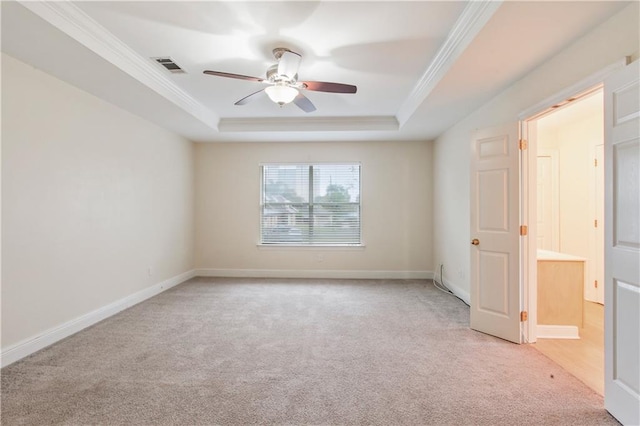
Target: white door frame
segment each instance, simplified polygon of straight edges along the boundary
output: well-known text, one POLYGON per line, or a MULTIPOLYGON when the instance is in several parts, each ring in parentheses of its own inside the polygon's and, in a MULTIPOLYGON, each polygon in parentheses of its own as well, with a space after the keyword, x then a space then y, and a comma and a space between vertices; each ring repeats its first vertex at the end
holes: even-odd
POLYGON ((591 170, 589 196, 589 208, 598 224, 592 228, 589 234, 589 249, 590 253, 588 265, 588 272, 585 276, 589 279, 585 284, 585 299, 597 303, 604 304, 604 252, 605 248, 604 235, 604 203, 605 199, 604 188, 604 139, 603 143, 591 147, 590 155, 597 163, 591 170), (594 284, 596 280, 598 284, 596 288, 594 284))
MULTIPOLYGON (((528 320, 523 331, 525 343, 535 343, 537 339, 537 266, 536 216, 537 212, 536 192, 537 176, 536 163, 537 159, 535 137, 530 142, 528 148, 522 152, 521 175, 521 223, 528 225, 528 234, 521 239, 521 291, 524 309, 528 312, 528 320)), ((518 117, 520 121, 522 138, 527 139, 530 130, 528 122, 541 117, 550 111, 590 92, 601 89, 605 78, 613 72, 622 68, 630 62, 629 57, 625 57, 571 86, 521 112, 518 117)))

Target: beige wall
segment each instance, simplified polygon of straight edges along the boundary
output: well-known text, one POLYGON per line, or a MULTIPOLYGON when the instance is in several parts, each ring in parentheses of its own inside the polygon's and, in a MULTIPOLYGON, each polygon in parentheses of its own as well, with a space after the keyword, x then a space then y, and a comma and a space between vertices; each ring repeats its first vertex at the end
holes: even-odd
POLYGON ((639 11, 637 2, 627 7, 607 21, 594 29, 451 128, 434 142, 434 264, 444 263, 445 280, 466 297, 470 289, 469 279, 470 257, 469 245, 470 237, 470 181, 469 170, 471 137, 475 129, 485 128, 517 121, 520 113, 628 55, 637 60, 639 49, 639 11))
POLYGON ((379 276, 424 276, 424 272, 433 270, 431 250, 432 234, 431 200, 432 196, 431 167, 432 146, 430 142, 354 142, 332 143, 284 143, 198 144, 196 150, 196 268, 210 269, 233 275, 282 275, 372 277, 379 276), (258 247, 259 235, 259 206, 260 184, 259 164, 267 162, 361 162, 362 237, 366 248, 272 248, 258 247))
POLYGON ((192 143, 3 54, 2 59, 2 349, 7 348, 162 281, 193 268, 193 148, 192 143))

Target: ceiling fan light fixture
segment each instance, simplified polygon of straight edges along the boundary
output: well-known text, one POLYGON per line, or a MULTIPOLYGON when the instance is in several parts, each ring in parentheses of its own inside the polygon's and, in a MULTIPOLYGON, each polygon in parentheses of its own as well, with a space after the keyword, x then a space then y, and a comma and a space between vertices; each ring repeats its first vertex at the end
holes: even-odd
POLYGON ((277 62, 266 69, 266 78, 262 78, 220 71, 204 70, 203 73, 209 75, 263 83, 268 86, 237 101, 234 105, 245 105, 250 101, 262 96, 266 93, 271 100, 281 106, 292 102, 303 111, 307 113, 317 110, 313 104, 304 94, 304 90, 320 92, 346 94, 353 94, 357 92, 357 87, 353 85, 320 81, 298 81, 298 72, 301 59, 301 55, 286 48, 277 48, 272 51, 277 62))
POLYGON ((266 88, 265 91, 270 99, 274 102, 282 106, 291 102, 295 99, 299 92, 296 88, 282 84, 276 84, 266 88))

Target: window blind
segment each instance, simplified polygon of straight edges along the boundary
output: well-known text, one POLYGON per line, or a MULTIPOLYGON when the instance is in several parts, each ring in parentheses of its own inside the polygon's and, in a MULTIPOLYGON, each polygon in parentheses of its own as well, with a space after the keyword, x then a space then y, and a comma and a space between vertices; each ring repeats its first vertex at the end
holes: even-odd
POLYGON ((351 245, 361 244, 360 199, 360 164, 267 164, 261 166, 262 183, 261 200, 261 244, 351 245))

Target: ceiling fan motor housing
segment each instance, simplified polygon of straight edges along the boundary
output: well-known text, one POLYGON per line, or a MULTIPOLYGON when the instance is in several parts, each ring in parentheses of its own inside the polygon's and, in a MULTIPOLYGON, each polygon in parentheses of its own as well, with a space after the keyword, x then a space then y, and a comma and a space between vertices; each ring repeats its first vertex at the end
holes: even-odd
POLYGON ((285 52, 287 52, 296 53, 289 49, 282 47, 277 47, 272 50, 274 56, 276 60, 280 60, 280 59, 285 52))
POLYGON ((299 74, 294 75, 293 79, 289 79, 286 75, 282 75, 278 74, 278 64, 274 64, 267 69, 266 74, 266 80, 271 83, 275 84, 281 82, 289 84, 294 84, 297 80, 299 74))

